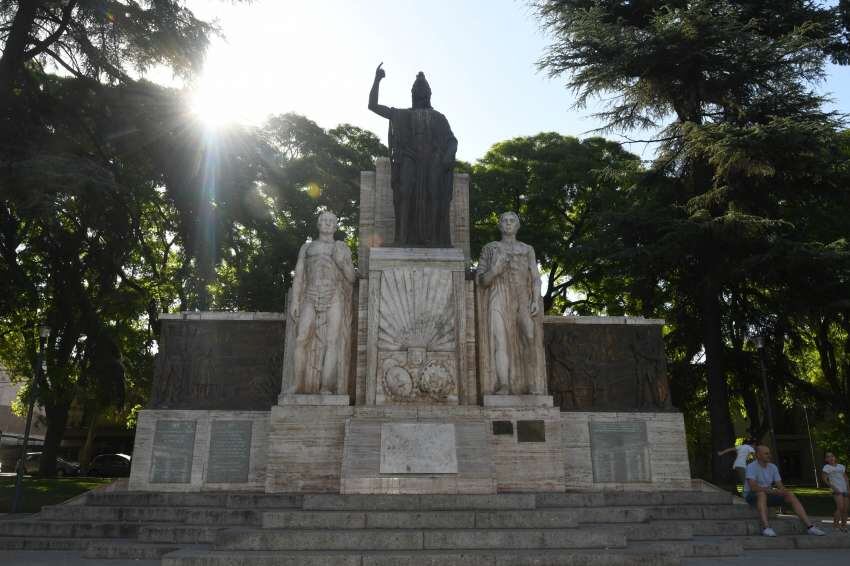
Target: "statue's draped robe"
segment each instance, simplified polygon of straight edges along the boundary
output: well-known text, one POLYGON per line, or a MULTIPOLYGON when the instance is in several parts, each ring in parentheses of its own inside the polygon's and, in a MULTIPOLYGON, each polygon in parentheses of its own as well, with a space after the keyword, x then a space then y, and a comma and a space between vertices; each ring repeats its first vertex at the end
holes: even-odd
POLYGON ((530 310, 531 303, 535 298, 533 266, 536 271, 536 257, 532 247, 518 241, 512 252, 511 247, 499 242, 491 242, 483 247, 478 270, 484 274, 495 264, 498 255, 509 255, 509 262, 502 274, 494 278, 488 287, 480 287, 479 312, 484 326, 478 330, 488 333, 486 339, 482 340, 486 345, 487 366, 495 382, 496 344, 492 334, 494 327, 504 328, 507 340, 508 370, 508 392, 515 395, 532 394, 541 394, 546 386, 541 372, 545 371, 537 354, 538 348, 542 348, 542 316, 532 316, 530 310), (522 323, 534 328, 534 335, 530 340, 525 337, 521 327, 522 323))
POLYGON ((395 215, 395 247, 451 247, 450 212, 453 183, 453 171, 457 142, 444 115, 430 108, 418 109, 401 109, 391 108, 389 144, 392 169, 391 176, 395 215))

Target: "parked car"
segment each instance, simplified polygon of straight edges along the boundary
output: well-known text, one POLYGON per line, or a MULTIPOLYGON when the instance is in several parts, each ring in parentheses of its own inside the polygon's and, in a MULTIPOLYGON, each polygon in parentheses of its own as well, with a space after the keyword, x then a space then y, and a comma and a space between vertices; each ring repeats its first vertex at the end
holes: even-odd
MULTIPOLYGON (((77 463, 68 461, 60 457, 56 457, 56 473, 57 477, 72 476, 77 476, 80 472, 80 467, 77 463)), ((42 452, 28 452, 25 461, 25 473, 32 475, 38 473, 42 452)))
POLYGON ((103 454, 95 456, 90 463, 88 472, 90 476, 116 477, 129 476, 131 458, 128 454, 115 453, 113 454, 103 454))

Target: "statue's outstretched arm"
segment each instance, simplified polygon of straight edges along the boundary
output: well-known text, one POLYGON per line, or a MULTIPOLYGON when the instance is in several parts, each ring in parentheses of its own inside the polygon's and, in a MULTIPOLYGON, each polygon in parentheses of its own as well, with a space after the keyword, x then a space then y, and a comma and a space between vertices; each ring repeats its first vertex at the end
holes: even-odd
POLYGON ((391 109, 388 107, 378 103, 379 91, 379 83, 385 76, 385 72, 382 68, 382 63, 376 68, 375 75, 372 87, 370 91, 368 108, 377 114, 387 119, 391 119, 391 109))

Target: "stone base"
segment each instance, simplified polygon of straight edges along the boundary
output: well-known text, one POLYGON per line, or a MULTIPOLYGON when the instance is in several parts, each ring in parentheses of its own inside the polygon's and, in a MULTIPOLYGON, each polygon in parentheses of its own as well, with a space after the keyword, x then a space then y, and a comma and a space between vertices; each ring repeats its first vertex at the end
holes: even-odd
POLYGON ((183 492, 200 491, 260 491, 265 487, 268 411, 143 410, 139 414, 128 489, 143 491, 183 492))
POLYGON ((273 407, 269 417, 268 454, 267 459, 266 492, 310 493, 315 492, 340 493, 340 471, 346 423, 355 408, 348 406, 322 406, 286 405, 273 407))
POLYGON ((552 407, 554 404, 552 395, 503 395, 493 394, 483 396, 483 406, 488 407, 552 407))
POLYGON ((341 492, 351 494, 427 494, 494 493, 504 491, 564 491, 564 464, 562 452, 560 415, 557 409, 540 407, 514 408, 487 408, 475 406, 441 407, 433 406, 386 406, 382 407, 355 407, 352 417, 346 425, 345 444, 342 466, 341 492), (444 423, 453 425, 458 473, 427 474, 423 473, 382 474, 380 468, 382 452, 382 426, 389 423, 408 424, 444 423))
POLYGON ((319 406, 346 406, 350 405, 350 399, 349 395, 324 394, 281 394, 278 399, 278 405, 319 406))
POLYGON ((669 489, 669 485, 687 485, 691 480, 683 417, 681 413, 617 412, 561 412, 565 482, 569 489, 607 489, 624 490, 669 489))

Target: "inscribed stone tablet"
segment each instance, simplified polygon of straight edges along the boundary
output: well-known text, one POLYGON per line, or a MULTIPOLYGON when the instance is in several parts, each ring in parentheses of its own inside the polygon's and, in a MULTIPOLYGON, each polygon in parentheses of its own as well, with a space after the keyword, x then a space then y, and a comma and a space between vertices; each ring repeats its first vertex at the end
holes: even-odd
POLYGON ((253 422, 249 420, 213 420, 211 424, 211 430, 207 478, 207 483, 243 483, 248 482, 253 422))
POLYGON ((618 483, 645 482, 651 481, 649 450, 647 439, 646 423, 641 421, 606 422, 590 421, 591 452, 594 482, 599 483, 614 482, 618 483))
POLYGON ((517 422, 517 438, 518 442, 545 442, 545 422, 542 420, 521 420, 517 422))
POLYGON ((380 474, 457 474, 457 460, 454 424, 420 423, 383 423, 381 429, 381 451, 380 474))
POLYGON ((196 421, 170 420, 158 420, 156 424, 154 436, 150 477, 150 483, 190 483, 191 475, 194 449, 196 421))

